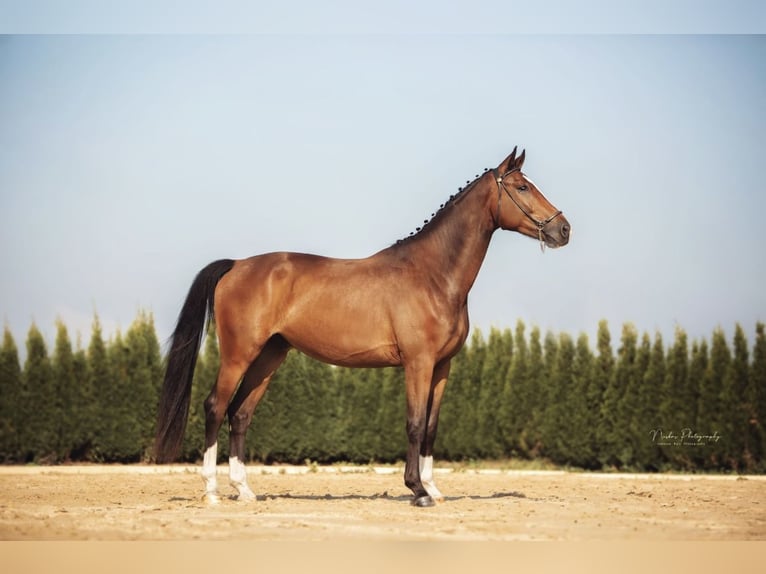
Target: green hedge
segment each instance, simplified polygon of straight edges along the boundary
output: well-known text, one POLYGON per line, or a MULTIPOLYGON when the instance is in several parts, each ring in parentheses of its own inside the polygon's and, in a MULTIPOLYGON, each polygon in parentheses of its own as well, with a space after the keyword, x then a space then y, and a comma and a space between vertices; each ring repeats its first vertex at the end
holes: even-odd
MULTIPOLYGON (((736 325, 732 342, 717 328, 708 340, 690 340, 680 327, 668 346, 659 335, 639 334, 632 324, 624 324, 615 350, 606 321, 599 324, 595 351, 584 334, 546 333, 518 322, 514 329, 492 329, 486 337, 478 329, 454 361, 444 400, 436 457, 450 460, 543 458, 558 464, 589 469, 764 471, 766 400, 766 343, 763 323, 757 323, 752 349, 741 326, 736 325)), ((163 373, 162 358, 152 316, 142 311, 128 330, 106 341, 96 317, 88 348, 74 350, 65 325, 59 321, 52 355, 36 325, 30 328, 26 343, 26 362, 21 367, 15 341, 6 327, 0 352, 0 460, 11 463, 77 461, 126 462, 150 460, 157 401, 163 373)), ((323 365, 293 350, 274 378, 247 435, 247 452, 250 460, 268 462, 390 462, 403 459, 406 451, 404 381, 401 369, 345 369, 323 365)), ((194 462, 202 457, 204 428, 202 404, 215 378, 219 360, 216 337, 206 337, 195 374, 191 412, 181 458, 194 462)), ((219 445, 222 460, 228 455, 225 427, 219 445)))

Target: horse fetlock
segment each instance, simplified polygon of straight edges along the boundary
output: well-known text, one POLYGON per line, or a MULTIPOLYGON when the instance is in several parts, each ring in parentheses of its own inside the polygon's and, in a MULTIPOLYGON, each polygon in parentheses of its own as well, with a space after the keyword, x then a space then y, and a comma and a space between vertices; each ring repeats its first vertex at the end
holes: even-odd
POLYGON ((414 492, 414 493, 423 492, 422 484, 419 476, 408 474, 410 473, 405 473, 405 477, 404 482, 406 487, 414 492))

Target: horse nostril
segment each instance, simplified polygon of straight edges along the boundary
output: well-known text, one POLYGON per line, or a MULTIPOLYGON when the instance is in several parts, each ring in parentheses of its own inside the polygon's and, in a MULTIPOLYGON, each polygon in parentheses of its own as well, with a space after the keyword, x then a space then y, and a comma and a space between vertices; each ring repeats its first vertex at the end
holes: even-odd
POLYGON ((568 224, 563 224, 561 228, 561 233, 563 237, 568 237, 570 232, 570 225, 568 224))

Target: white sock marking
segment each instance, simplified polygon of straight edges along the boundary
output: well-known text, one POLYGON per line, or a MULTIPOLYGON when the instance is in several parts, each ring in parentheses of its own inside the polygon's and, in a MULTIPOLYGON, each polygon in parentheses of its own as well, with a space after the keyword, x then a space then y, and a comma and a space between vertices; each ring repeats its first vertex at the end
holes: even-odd
POLYGON ((426 491, 435 501, 443 499, 443 495, 436 486, 433 477, 433 456, 422 457, 422 454, 419 458, 419 465, 421 481, 426 491))
POLYGON ((217 441, 205 451, 203 458, 203 464, 201 472, 205 485, 206 494, 211 495, 215 495, 217 490, 217 441))
POLYGON ((238 490, 240 500, 250 500, 255 499, 255 495, 252 491, 247 483, 246 469, 245 464, 236 457, 229 457, 230 480, 231 484, 238 490))

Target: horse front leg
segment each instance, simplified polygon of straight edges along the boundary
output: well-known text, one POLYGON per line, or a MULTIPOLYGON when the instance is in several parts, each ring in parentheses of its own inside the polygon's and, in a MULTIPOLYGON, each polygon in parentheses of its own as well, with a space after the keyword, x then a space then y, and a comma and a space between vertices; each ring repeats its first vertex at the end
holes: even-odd
POLYGON ((420 507, 432 506, 436 503, 424 486, 421 475, 421 459, 425 453, 425 449, 428 421, 428 405, 431 394, 431 382, 434 370, 432 364, 422 364, 405 365, 405 374, 407 401, 407 426, 408 446, 404 477, 405 484, 413 493, 412 505, 420 507))
POLYGON ((438 425, 439 413, 442 399, 450 369, 450 360, 446 360, 436 365, 432 379, 430 396, 427 410, 428 414, 426 430, 426 436, 423 451, 419 458, 419 466, 421 482, 429 495, 436 503, 444 502, 444 497, 435 484, 433 473, 433 454, 438 425))

